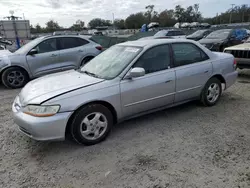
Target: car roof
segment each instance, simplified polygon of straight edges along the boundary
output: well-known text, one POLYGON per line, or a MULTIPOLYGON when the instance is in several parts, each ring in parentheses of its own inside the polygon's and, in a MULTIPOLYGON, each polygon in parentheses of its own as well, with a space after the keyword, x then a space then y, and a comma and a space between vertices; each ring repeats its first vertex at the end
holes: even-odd
POLYGON ((150 47, 163 44, 175 43, 186 42, 194 43, 194 41, 186 39, 150 39, 148 40, 142 40, 130 41, 118 44, 116 44, 122 46, 126 46, 143 47, 150 47))

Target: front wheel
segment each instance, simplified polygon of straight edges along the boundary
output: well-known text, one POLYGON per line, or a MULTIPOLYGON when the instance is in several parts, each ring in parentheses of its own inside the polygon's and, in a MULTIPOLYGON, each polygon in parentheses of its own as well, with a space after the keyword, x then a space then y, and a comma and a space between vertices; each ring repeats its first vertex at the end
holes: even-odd
POLYGON ((216 78, 211 78, 206 84, 202 92, 201 97, 201 102, 206 106, 212 106, 216 104, 219 100, 222 92, 222 88, 220 80, 219 80, 216 78))
POLYGON ((74 140, 78 143, 86 145, 93 145, 98 143, 104 140, 108 135, 113 125, 113 118, 112 114, 109 109, 102 105, 98 104, 92 104, 84 107, 78 111, 73 119, 71 126, 71 134, 74 140))
POLYGON ((23 87, 29 80, 29 76, 28 75, 25 71, 18 67, 9 67, 11 68, 7 68, 2 74, 2 83, 3 83, 5 87, 14 89, 23 87))

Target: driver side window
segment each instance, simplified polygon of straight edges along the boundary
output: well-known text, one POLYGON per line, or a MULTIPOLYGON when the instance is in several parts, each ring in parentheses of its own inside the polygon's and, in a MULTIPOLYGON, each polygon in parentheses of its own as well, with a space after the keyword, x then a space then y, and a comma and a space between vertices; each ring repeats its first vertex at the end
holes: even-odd
POLYGON ((42 42, 35 47, 36 51, 37 49, 38 54, 50 52, 56 51, 57 49, 57 43, 55 38, 51 39, 49 39, 42 42))
POLYGON ((150 49, 145 52, 134 65, 133 67, 140 67, 145 69, 145 73, 147 74, 163 70, 168 69, 170 66, 170 62, 171 62, 170 58, 169 45, 159 45, 161 46, 157 46, 150 49))

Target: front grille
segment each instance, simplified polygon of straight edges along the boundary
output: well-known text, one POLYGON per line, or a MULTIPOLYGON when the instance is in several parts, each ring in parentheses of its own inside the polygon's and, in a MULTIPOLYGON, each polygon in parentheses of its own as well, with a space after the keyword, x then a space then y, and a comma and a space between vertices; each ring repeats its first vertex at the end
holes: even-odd
POLYGON ((224 52, 228 53, 232 52, 230 53, 236 58, 243 58, 250 59, 250 50, 246 51, 248 50, 227 50, 224 52))

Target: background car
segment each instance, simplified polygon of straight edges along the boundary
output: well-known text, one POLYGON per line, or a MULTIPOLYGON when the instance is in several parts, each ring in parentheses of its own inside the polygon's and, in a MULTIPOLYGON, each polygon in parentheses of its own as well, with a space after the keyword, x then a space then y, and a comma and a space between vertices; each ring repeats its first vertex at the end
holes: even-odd
POLYGON ((238 45, 226 48, 225 48, 224 52, 226 53, 230 53, 230 54, 234 55, 235 58, 237 62, 237 67, 241 69, 246 69, 244 68, 250 69, 250 37, 245 43, 238 45))
POLYGON ((245 30, 243 29, 221 29, 223 30, 218 30, 214 31, 204 38, 198 41, 200 42, 200 43, 209 49, 213 51, 216 51, 223 52, 224 48, 235 45, 243 43, 243 40, 247 38, 247 34, 245 30))
POLYGON ((197 41, 205 37, 213 31, 206 29, 203 30, 198 30, 192 34, 187 36, 187 39, 193 40, 197 41))
POLYGON ((78 35, 74 36, 70 35, 61 35, 59 36, 46 36, 37 38, 28 43, 13 53, 8 55, 8 57, 0 57, 0 73, 2 82, 6 87, 11 88, 18 88, 22 87, 31 79, 39 77, 44 75, 66 70, 73 69, 77 69, 86 63, 97 55, 101 53, 102 47, 98 44, 91 40, 90 36, 84 36, 78 35))
POLYGON ((27 84, 16 98, 12 107, 15 121, 23 133, 36 140, 63 140, 67 134, 71 134, 72 137, 76 142, 88 145, 99 143, 107 137, 113 125, 124 120, 158 110, 187 102, 191 100, 199 100, 206 106, 213 106, 219 101, 222 91, 230 87, 237 80, 237 71, 235 71, 235 63, 234 58, 231 54, 221 53, 214 53, 204 47, 198 43, 190 40, 162 39, 163 40, 132 41, 116 45, 108 49, 89 62, 78 71, 73 70, 46 76, 32 81, 27 84))
POLYGON ((186 38, 186 36, 184 32, 180 30, 174 29, 170 29, 172 30, 164 30, 158 31, 155 35, 150 37, 145 37, 138 40, 141 40, 155 39, 164 38, 186 38))

